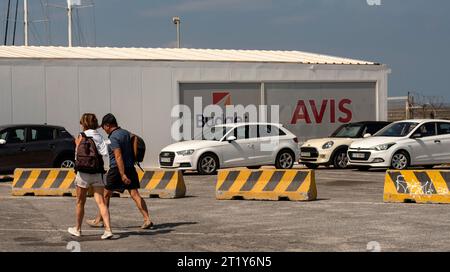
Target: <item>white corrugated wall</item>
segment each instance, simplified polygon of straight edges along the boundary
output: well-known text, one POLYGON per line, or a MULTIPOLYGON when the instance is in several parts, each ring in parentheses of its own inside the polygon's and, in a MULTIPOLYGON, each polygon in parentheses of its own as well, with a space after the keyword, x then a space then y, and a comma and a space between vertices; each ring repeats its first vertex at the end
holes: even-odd
POLYGON ((379 102, 378 119, 383 120, 387 119, 387 67, 375 65, 317 65, 295 64, 200 62, 99 60, 52 60, 0 59, 0 124, 19 123, 45 123, 65 126, 71 133, 76 134, 79 130, 79 116, 85 112, 97 113, 99 120, 106 113, 111 112, 116 115, 121 126, 143 136, 148 145, 148 152, 144 164, 145 168, 157 166, 157 157, 161 148, 173 142, 170 136, 171 119, 170 114, 172 106, 179 102, 178 83, 183 82, 251 82, 274 81, 312 81, 316 82, 325 81, 367 81, 376 82, 379 102))

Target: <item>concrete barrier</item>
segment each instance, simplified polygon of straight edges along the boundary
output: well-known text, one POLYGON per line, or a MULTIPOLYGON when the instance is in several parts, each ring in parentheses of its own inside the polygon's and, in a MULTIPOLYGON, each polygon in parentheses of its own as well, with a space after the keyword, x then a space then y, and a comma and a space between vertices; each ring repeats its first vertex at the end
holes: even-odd
MULTIPOLYGON (((167 199, 184 197, 186 193, 186 188, 183 176, 182 171, 172 170, 146 170, 143 172, 137 169, 139 178, 140 186, 139 193, 144 197, 157 197, 167 199)), ((121 197, 129 197, 129 193, 127 192, 122 193, 124 194, 120 194, 121 197)))
POLYGON ((12 196, 24 196, 28 195, 33 196, 76 196, 76 190, 74 182, 75 178, 75 172, 71 169, 61 169, 16 169, 14 173, 14 178, 12 186, 12 196))
MULTIPOLYGON (((16 169, 14 173, 14 179, 12 185, 12 196, 76 196, 76 192, 75 179, 76 175, 73 169, 62 169, 58 168, 52 169, 28 169, 16 169)), ((172 198, 177 198, 184 197, 186 193, 186 187, 184 181, 183 176, 181 171, 163 170, 147 170, 143 172, 138 170, 138 174, 141 188, 139 190, 142 196, 147 197, 172 198)), ((91 187, 87 196, 94 195, 91 187)), ((128 191, 119 195, 129 197, 128 191)))
POLYGON ((450 171, 432 170, 404 170, 400 171, 396 170, 388 170, 385 177, 384 194, 384 202, 395 202, 406 203, 410 202, 417 203, 450 203, 450 195, 449 191, 450 185, 450 171))
POLYGON ((245 170, 220 170, 218 174, 216 189, 216 199, 223 200, 237 199, 254 200, 279 200, 306 201, 315 200, 317 197, 317 191, 315 181, 315 173, 311 170, 275 170, 266 169, 257 171, 245 170))

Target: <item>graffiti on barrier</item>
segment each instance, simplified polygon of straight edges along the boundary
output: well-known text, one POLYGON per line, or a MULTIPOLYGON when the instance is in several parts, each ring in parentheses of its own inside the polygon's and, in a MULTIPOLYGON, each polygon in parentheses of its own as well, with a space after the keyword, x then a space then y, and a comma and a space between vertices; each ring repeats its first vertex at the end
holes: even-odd
POLYGON ((396 188, 398 193, 407 194, 426 196, 437 195, 445 195, 449 194, 449 192, 448 188, 444 188, 440 187, 436 189, 433 182, 430 178, 430 180, 423 183, 414 183, 412 182, 408 183, 403 175, 399 175, 396 180, 396 188))

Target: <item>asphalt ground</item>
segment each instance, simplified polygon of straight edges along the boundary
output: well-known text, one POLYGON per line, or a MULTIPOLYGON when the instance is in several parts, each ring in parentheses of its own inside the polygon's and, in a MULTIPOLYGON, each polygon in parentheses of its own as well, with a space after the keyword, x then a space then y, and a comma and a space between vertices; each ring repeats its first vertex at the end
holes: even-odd
MULTIPOLYGON (((187 197, 179 199, 146 199, 152 218, 157 225, 151 230, 140 230, 142 217, 130 198, 112 198, 111 211, 114 239, 106 241, 99 240, 103 230, 83 225, 82 238, 72 238, 66 230, 75 223, 75 197, 11 197, 11 181, 0 182, 0 251, 111 251, 337 251, 366 251, 370 250, 391 251, 450 251, 450 205, 405 203, 401 204, 383 203, 384 170, 365 172, 350 170, 319 169, 315 172, 319 200, 308 202, 273 201, 215 200, 215 176, 200 176, 187 173, 184 178, 187 188, 187 197)), ((97 211, 92 197, 86 204, 86 218, 92 218, 97 211)))

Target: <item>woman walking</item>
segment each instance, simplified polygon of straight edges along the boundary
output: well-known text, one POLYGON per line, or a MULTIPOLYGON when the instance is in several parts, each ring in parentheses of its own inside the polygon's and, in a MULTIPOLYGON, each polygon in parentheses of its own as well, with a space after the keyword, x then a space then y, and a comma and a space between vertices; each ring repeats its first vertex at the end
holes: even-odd
POLYGON ((68 229, 69 234, 77 237, 81 236, 81 228, 84 215, 84 209, 89 186, 93 186, 94 196, 95 200, 103 220, 105 229, 104 233, 100 239, 109 239, 113 236, 110 224, 110 216, 108 208, 105 203, 104 196, 104 189, 105 185, 103 180, 103 176, 105 172, 103 162, 103 156, 108 154, 107 147, 103 138, 97 131, 99 127, 95 114, 86 113, 81 116, 80 124, 83 131, 76 140, 76 156, 75 171, 77 172, 75 181, 77 194, 76 217, 76 226, 68 229))

